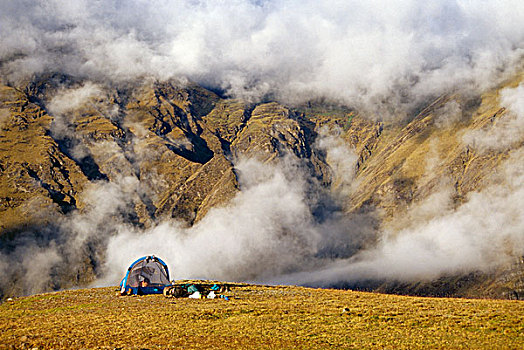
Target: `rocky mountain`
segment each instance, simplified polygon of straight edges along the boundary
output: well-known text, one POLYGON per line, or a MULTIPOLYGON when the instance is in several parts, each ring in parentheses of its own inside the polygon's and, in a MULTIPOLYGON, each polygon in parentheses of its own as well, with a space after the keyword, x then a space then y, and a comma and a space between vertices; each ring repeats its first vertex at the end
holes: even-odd
POLYGON ((222 99, 210 91, 197 86, 178 87, 170 83, 147 83, 128 91, 110 90, 98 90, 80 103, 64 111, 59 107, 58 114, 67 112, 67 121, 50 115, 49 106, 53 109, 57 102, 49 100, 54 92, 47 81, 32 83, 24 88, 2 87, 3 118, 2 133, 2 230, 4 234, 14 231, 31 223, 42 224, 51 213, 62 215, 85 206, 81 194, 89 183, 99 181, 115 182, 126 176, 137 177, 143 195, 133 200, 132 219, 136 225, 148 227, 154 221, 166 217, 180 218, 190 225, 203 216, 211 207, 229 201, 238 189, 231 158, 243 155, 258 154, 268 161, 288 152, 299 158, 311 158, 312 125, 290 109, 276 103, 265 103, 250 107, 241 101, 222 99), (37 202, 41 213, 35 213, 34 206, 37 202))
MULTIPOLYGON (((0 90, 0 223, 2 266, 12 266, 7 280, 1 288, 3 295, 21 294, 88 284, 103 272, 104 247, 118 225, 123 224, 141 231, 173 219, 186 228, 195 225, 213 208, 226 206, 242 189, 235 163, 240 158, 255 158, 264 163, 275 163, 291 159, 300 163, 312 185, 335 202, 336 211, 349 218, 367 213, 373 219, 372 232, 386 232, 389 237, 395 237, 407 229, 417 230, 421 220, 438 217, 438 212, 457 213, 477 192, 490 191, 499 183, 507 161, 522 162, 522 141, 509 142, 502 147, 485 147, 481 141, 504 126, 511 128, 512 115, 500 98, 504 90, 518 87, 524 76, 520 75, 479 96, 455 93, 437 97, 401 121, 367 115, 331 103, 315 101, 300 106, 288 106, 272 101, 253 103, 227 98, 196 84, 177 81, 144 80, 110 85, 48 73, 22 83, 1 85, 0 90), (49 258, 39 254, 41 248, 54 247, 56 258, 68 264, 52 265, 50 279, 35 285, 28 278, 29 265, 49 258), (352 153, 339 155, 335 162, 329 147, 318 147, 324 134, 334 135, 352 153), (82 234, 81 225, 96 216, 96 234, 82 234), (336 161, 355 159, 348 167, 336 169, 336 161)), ((508 254, 513 257, 502 264, 445 272, 427 279, 370 277, 344 282, 333 281, 332 285, 405 294, 508 298, 524 298, 524 264, 518 251, 508 254)), ((329 201, 320 199, 311 210, 320 222, 330 209, 329 201)), ((360 243, 362 250, 381 241, 379 234, 373 234, 360 243)))

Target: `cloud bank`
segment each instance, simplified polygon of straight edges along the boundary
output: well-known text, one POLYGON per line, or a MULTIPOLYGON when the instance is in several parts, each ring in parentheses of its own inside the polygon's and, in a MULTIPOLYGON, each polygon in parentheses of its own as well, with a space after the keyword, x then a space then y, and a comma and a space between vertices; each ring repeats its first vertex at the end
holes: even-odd
MULTIPOLYGON (((434 209, 429 217, 416 215, 411 226, 396 232, 381 232, 379 243, 373 248, 361 251, 349 259, 334 260, 322 268, 306 272, 295 273, 277 278, 278 282, 323 286, 341 282, 352 283, 368 279, 410 281, 431 280, 447 274, 467 273, 473 271, 489 272, 501 265, 515 262, 515 257, 524 254, 524 210, 515 204, 524 193, 524 179, 522 165, 512 166, 517 162, 523 165, 524 153, 519 150, 508 162, 502 182, 478 192, 471 193, 466 203, 454 211, 442 204, 442 198, 429 197, 426 201, 411 208, 412 211, 419 211, 424 207, 434 209)), ((434 195, 440 197, 441 193, 434 195)))
POLYGON ((513 164, 523 164, 524 152, 518 151, 507 161, 499 183, 470 194, 466 202, 457 208, 452 207, 453 190, 445 188, 410 208, 406 215, 411 219, 408 225, 396 231, 377 230, 373 216, 362 215, 348 216, 333 211, 327 220, 320 222, 313 216, 304 183, 296 180, 296 172, 288 173, 280 167, 248 162, 239 164, 239 169, 245 169, 245 176, 254 177, 256 181, 246 183, 243 191, 226 207, 213 209, 204 219, 191 228, 184 228, 173 222, 166 222, 145 232, 122 228, 121 232, 110 240, 107 250, 107 275, 98 284, 115 283, 122 273, 122 267, 130 262, 130 255, 135 257, 155 253, 167 260, 175 278, 201 278, 236 281, 254 281, 268 283, 325 286, 371 280, 428 281, 442 276, 478 271, 489 272, 503 264, 513 263, 516 256, 524 255, 524 211, 515 205, 524 193, 524 168, 513 164))
POLYGON ((109 273, 99 283, 114 283, 122 272, 122 267, 129 263, 129 256, 140 256, 154 253, 168 260, 174 278, 207 278, 238 281, 271 279, 276 276, 316 265, 328 258, 322 254, 348 254, 355 251, 361 242, 371 231, 365 232, 369 224, 358 229, 357 220, 351 221, 333 213, 320 221, 312 213, 318 199, 311 196, 311 191, 317 192, 321 190, 318 183, 311 183, 306 171, 300 161, 288 158, 276 164, 265 164, 253 159, 238 160, 236 166, 242 191, 226 206, 214 208, 200 221, 190 228, 185 227, 175 221, 167 221, 147 231, 135 230, 122 226, 119 233, 110 239, 107 248, 107 261, 106 268, 109 273), (353 230, 349 236, 348 229, 353 230))
POLYGON ((524 45, 524 29, 520 21, 524 16, 524 5, 518 0, 499 1, 439 0, 429 4, 414 0, 402 1, 319 1, 307 0, 229 1, 109 0, 103 1, 71 0, 66 3, 56 0, 21 1, 0 3, 0 24, 3 34, 0 40, 0 59, 4 79, 13 80, 35 73, 54 71, 104 80, 119 81, 151 76, 161 79, 186 78, 223 91, 232 96, 255 99, 268 95, 289 103, 297 102, 321 96, 381 113, 418 103, 428 97, 460 87, 472 90, 481 89, 496 82, 521 62, 524 45))

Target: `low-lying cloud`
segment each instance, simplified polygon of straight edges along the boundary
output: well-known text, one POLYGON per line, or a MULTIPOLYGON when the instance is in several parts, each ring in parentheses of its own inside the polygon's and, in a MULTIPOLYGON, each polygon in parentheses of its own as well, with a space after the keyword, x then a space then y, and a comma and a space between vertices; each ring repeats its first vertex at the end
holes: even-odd
POLYGON ((500 103, 505 109, 499 118, 494 119, 492 124, 484 128, 471 131, 464 135, 463 139, 464 143, 468 144, 483 152, 494 150, 503 151, 520 144, 524 139, 524 85, 522 84, 514 88, 509 88, 503 89, 500 93, 500 103))
POLYGON ((139 232, 125 229, 110 240, 107 252, 107 268, 110 272, 102 283, 114 283, 131 256, 136 257, 154 252, 169 262, 175 278, 201 278, 326 286, 372 279, 410 281, 430 280, 445 275, 481 271, 488 272, 504 264, 512 263, 516 256, 524 254, 524 212, 515 205, 524 193, 524 168, 513 164, 523 164, 524 152, 518 151, 508 159, 498 182, 478 192, 472 192, 465 203, 455 209, 452 203, 453 190, 445 188, 412 206, 401 220, 408 224, 393 231, 386 229, 378 230, 374 225, 373 216, 348 216, 334 212, 328 220, 320 222, 312 215, 311 204, 305 193, 304 182, 298 181, 279 166, 257 163, 251 160, 238 165, 245 188, 228 206, 211 210, 207 216, 193 227, 185 228, 174 222, 166 222, 146 232, 139 232))
POLYGON ((190 228, 185 227, 175 221, 167 221, 145 232, 122 227, 118 235, 110 239, 107 250, 107 268, 110 272, 105 281, 114 282, 116 277, 121 277, 122 267, 129 263, 130 256, 139 256, 154 253, 168 260, 174 278, 209 278, 227 280, 260 280, 302 269, 305 266, 315 266, 319 260, 316 256, 330 245, 341 244, 347 252, 360 238, 355 231, 354 236, 348 235, 340 220, 329 218, 320 223, 313 215, 314 200, 308 197, 311 184, 299 161, 288 158, 278 164, 265 164, 253 159, 240 160, 236 166, 242 191, 226 206, 214 208, 200 221, 190 228))
POLYGON ((27 228, 19 232, 11 238, 4 236, 0 246, 0 298, 6 293, 10 295, 24 295, 76 286, 85 285, 95 277, 97 266, 102 265, 108 239, 119 229, 128 226, 127 215, 133 211, 133 201, 141 186, 135 176, 121 176, 115 178, 113 182, 99 181, 88 184, 80 196, 84 207, 82 211, 74 211, 61 217, 48 212, 48 224, 33 227, 29 224, 27 228), (86 273, 90 269, 93 273, 86 273))
MULTIPOLYGON (((524 153, 520 151, 512 156, 505 171, 505 180, 501 183, 470 194, 467 202, 455 210, 443 208, 439 213, 435 213, 429 220, 419 217, 414 225, 394 233, 382 232, 382 238, 377 246, 360 252, 349 259, 333 261, 322 269, 293 274, 279 278, 279 282, 320 285, 344 282, 356 282, 369 279, 410 281, 429 280, 448 274, 466 273, 474 271, 488 272, 501 265, 514 262, 516 257, 524 254, 524 213, 521 207, 514 205, 524 193, 524 179, 521 165, 514 167, 516 163, 523 164, 524 153)), ((410 210, 416 210, 427 203, 421 203, 410 210)), ((426 201, 431 201, 435 198, 429 197, 426 201)))

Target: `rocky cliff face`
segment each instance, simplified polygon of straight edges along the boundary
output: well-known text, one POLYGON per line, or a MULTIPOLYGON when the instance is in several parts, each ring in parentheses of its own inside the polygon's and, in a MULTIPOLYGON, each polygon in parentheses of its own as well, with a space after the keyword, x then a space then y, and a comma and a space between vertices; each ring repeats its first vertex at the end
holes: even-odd
MULTIPOLYGON (((93 194, 89 191, 93 184, 117 184, 128 191, 125 201, 112 196, 109 188, 98 201, 118 202, 117 209, 108 210, 106 220, 129 224, 137 228, 148 228, 172 217, 187 226, 196 224, 213 208, 226 205, 240 190, 234 160, 256 157, 263 162, 275 162, 290 156, 304 163, 310 175, 328 191, 338 185, 326 153, 315 146, 321 131, 337 129, 346 146, 352 148, 357 160, 352 169, 353 182, 343 201, 345 215, 371 211, 377 214, 379 228, 392 234, 413 225, 420 213, 415 210, 420 204, 445 189, 452 194, 441 210, 452 210, 466 201, 469 195, 494 183, 504 161, 523 146, 520 142, 500 148, 482 148, 467 138, 477 132, 486 132, 508 118, 508 113, 500 101, 501 88, 518 86, 520 77, 482 96, 449 95, 438 98, 406 122, 373 121, 352 111, 324 106, 290 108, 275 102, 253 104, 224 98, 199 86, 176 82, 142 81, 121 86, 107 86, 60 76, 42 76, 20 86, 0 86, 0 230, 3 253, 13 252, 28 237, 36 237, 43 242, 52 235, 59 242, 64 232, 63 218, 82 217, 93 210, 93 194)), ((377 281, 351 285, 355 287, 420 294, 507 297, 523 296, 524 288, 522 264, 515 255, 515 262, 488 272, 459 274, 430 281, 414 282, 377 281)), ((97 235, 81 241, 82 252, 69 253, 62 246, 57 253, 82 263, 54 271, 54 284, 40 286, 36 289, 50 289, 90 282, 95 277, 104 257, 99 249, 110 234, 111 225, 102 224, 97 235)), ((27 271, 21 268, 14 273, 11 289, 23 293, 32 291, 18 282, 27 271)))

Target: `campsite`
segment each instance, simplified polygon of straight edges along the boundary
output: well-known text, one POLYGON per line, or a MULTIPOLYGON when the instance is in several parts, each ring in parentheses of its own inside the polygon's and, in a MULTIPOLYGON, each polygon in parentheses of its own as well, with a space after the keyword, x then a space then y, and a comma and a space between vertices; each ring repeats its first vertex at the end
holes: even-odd
MULTIPOLYGON (((244 284, 235 284, 227 294, 230 300, 213 299, 167 298, 160 294, 120 296, 118 287, 72 290, 15 298, 0 305, 0 348, 36 349, 69 348, 140 349, 219 349, 223 348, 258 349, 319 349, 323 348, 346 349, 409 349, 416 348, 447 349, 451 348, 478 349, 520 349, 524 341, 524 303, 514 300, 488 300, 412 297, 330 289, 316 289, 292 286, 268 286, 244 284)), ((196 284, 222 284, 216 281, 191 281, 196 284)))

